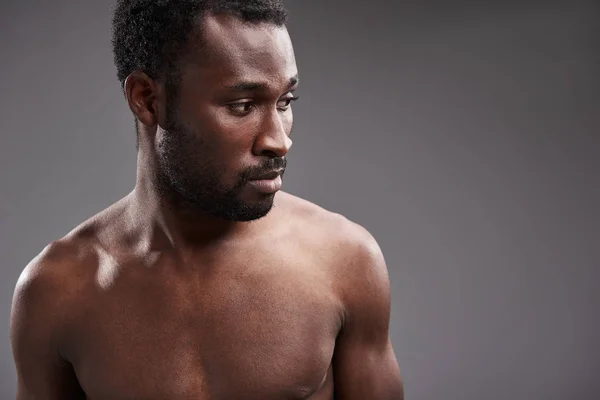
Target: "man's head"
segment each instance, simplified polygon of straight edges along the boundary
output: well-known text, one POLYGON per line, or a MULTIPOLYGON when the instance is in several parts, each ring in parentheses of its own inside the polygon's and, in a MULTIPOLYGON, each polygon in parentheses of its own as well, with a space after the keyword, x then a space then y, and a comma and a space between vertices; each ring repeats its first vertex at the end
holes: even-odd
POLYGON ((117 71, 130 107, 141 127, 138 131, 138 141, 144 142, 141 151, 151 152, 156 162, 152 165, 155 183, 161 195, 181 206, 229 220, 252 220, 266 215, 272 206, 274 193, 263 190, 252 180, 271 171, 285 169, 287 151, 291 145, 292 113, 290 106, 297 83, 297 70, 290 38, 285 27, 286 12, 278 0, 119 0, 113 22, 113 45, 117 71))

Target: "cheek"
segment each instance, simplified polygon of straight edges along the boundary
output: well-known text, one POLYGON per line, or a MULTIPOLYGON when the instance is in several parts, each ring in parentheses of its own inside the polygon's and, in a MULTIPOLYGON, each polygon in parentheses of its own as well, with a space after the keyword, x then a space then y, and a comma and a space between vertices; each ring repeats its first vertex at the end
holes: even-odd
POLYGON ((259 113, 255 111, 245 117, 241 117, 233 115, 224 107, 219 107, 214 113, 213 120, 215 124, 215 128, 222 132, 224 137, 233 142, 240 142, 252 140, 252 133, 257 131, 259 129, 261 120, 259 113))
POLYGON ((247 121, 242 122, 239 118, 233 118, 215 107, 202 107, 203 111, 198 111, 191 119, 192 128, 200 139, 196 142, 200 147, 195 149, 205 156, 216 162, 221 164, 225 163, 233 157, 238 157, 243 151, 246 144, 251 138, 248 132, 251 131, 247 121))
POLYGON ((288 110, 281 114, 281 121, 284 132, 286 133, 288 137, 291 137, 291 135, 293 128, 293 112, 291 108, 291 106, 288 110))
POLYGON ((231 163, 243 164, 243 158, 247 156, 251 151, 256 134, 260 128, 260 118, 256 115, 259 113, 254 113, 248 116, 242 118, 232 115, 226 110, 220 110, 215 112, 211 122, 211 127, 219 143, 219 150, 223 157, 227 159, 231 163))
POLYGON ((215 111, 211 116, 204 124, 207 134, 210 138, 210 154, 206 154, 215 170, 227 181, 231 179, 237 179, 244 168, 250 162, 246 159, 252 146, 252 131, 251 126, 247 122, 242 122, 240 118, 234 118, 215 111))

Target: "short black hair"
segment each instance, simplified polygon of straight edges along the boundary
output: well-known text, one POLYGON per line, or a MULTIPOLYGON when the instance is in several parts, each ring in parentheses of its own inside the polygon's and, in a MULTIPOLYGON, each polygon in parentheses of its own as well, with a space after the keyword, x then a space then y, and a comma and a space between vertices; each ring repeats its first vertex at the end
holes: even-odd
POLYGON ((152 79, 168 79, 171 71, 175 68, 187 44, 192 32, 197 26, 202 16, 209 14, 231 14, 246 22, 269 22, 281 27, 287 23, 287 13, 281 0, 117 0, 112 23, 112 42, 114 58, 118 78, 123 89, 127 76, 137 70, 144 72, 152 79))

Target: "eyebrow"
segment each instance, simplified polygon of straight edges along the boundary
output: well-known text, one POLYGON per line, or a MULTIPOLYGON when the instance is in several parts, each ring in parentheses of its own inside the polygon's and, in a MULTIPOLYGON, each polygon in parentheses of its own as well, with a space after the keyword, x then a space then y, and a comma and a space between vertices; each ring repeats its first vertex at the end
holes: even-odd
MULTIPOLYGON (((253 82, 242 82, 232 85, 226 87, 226 89, 233 91, 237 91, 242 92, 247 91, 264 90, 268 87, 265 83, 253 82)), ((298 84, 299 80, 298 75, 292 76, 289 81, 289 85, 290 87, 298 84)))

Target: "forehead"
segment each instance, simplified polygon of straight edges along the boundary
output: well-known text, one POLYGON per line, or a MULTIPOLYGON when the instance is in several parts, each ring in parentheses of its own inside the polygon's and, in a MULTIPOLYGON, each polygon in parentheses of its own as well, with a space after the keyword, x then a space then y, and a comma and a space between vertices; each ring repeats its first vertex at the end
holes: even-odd
POLYGON ((225 85, 234 84, 242 80, 263 83, 268 86, 289 85, 290 78, 297 75, 297 70, 292 43, 286 28, 269 23, 248 23, 229 15, 208 15, 203 17, 203 28, 201 33, 192 39, 191 58, 197 60, 193 69, 192 74, 203 80, 209 80, 210 84, 225 85))

